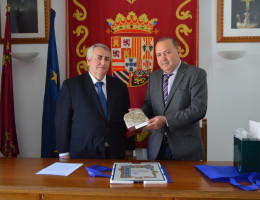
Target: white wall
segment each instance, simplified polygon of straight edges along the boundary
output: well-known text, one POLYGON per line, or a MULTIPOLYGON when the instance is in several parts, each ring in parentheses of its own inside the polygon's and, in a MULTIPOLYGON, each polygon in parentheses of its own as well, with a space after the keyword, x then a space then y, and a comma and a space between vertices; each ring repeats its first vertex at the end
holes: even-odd
MULTIPOLYGON (((248 123, 249 118, 260 122, 260 91, 259 93, 260 80, 258 77, 260 73, 260 57, 259 55, 260 43, 216 43, 217 21, 217 0, 200 0, 200 67, 205 69, 208 74, 208 83, 209 99, 207 116, 208 120, 208 160, 233 160, 233 131, 239 127, 249 130, 248 123), (226 60, 218 55, 216 51, 225 50, 236 50, 238 49, 245 50, 248 52, 242 58, 235 60, 226 60)), ((41 145, 41 125, 46 72, 47 54, 47 44, 23 45, 12 45, 12 51, 35 51, 40 53, 32 62, 24 62, 13 59, 13 79, 15 106, 15 112, 16 124, 20 153, 19 157, 40 157, 41 145)), ((59 62, 61 83, 65 78, 65 0, 51 0, 52 7, 56 12, 55 28, 59 62)), ((2 44, 0 47, 0 57, 2 54, 2 44)))
POLYGON ((260 47, 260 43, 216 43, 217 23, 217 0, 212 1, 204 0, 200 0, 200 67, 206 69, 208 76, 208 87, 209 97, 207 117, 208 119, 208 160, 233 160, 233 131, 239 128, 243 128, 249 131, 249 127, 248 123, 249 119, 255 120, 260 122, 260 108, 259 104, 260 100, 260 94, 259 90, 260 82, 259 76, 260 72, 260 58, 259 53, 260 47), (246 54, 241 58, 234 60, 228 60, 221 57, 216 53, 223 50, 247 50, 246 54))

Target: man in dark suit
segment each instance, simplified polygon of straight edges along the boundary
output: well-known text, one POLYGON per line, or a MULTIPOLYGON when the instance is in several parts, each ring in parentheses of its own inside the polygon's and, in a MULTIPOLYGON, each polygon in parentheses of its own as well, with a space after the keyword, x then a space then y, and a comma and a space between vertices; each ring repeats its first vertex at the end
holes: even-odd
POLYGON ((158 40, 155 50, 158 64, 160 69, 152 73, 149 77, 145 100, 142 109, 149 119, 149 124, 142 130, 145 131, 150 130, 148 142, 148 160, 200 160, 204 159, 204 153, 201 136, 199 121, 205 116, 207 108, 207 88, 206 73, 204 70, 197 67, 186 64, 180 59, 180 52, 177 41, 170 37, 165 37, 158 40))
POLYGON ((109 48, 102 44, 95 44, 89 48, 86 59, 88 64, 88 73, 65 80, 63 83, 59 97, 57 101, 55 121, 56 129, 56 134, 57 148, 61 158, 78 158, 101 159, 106 158, 117 159, 121 159, 125 158, 125 153, 134 149, 134 142, 133 138, 126 138, 126 133, 127 129, 123 120, 124 114, 127 113, 130 105, 128 90, 126 85, 118 79, 106 75, 110 65, 111 57, 109 48), (102 104, 103 103, 99 96, 101 91, 106 105, 102 104), (98 82, 102 82, 100 88, 97 87, 98 82))

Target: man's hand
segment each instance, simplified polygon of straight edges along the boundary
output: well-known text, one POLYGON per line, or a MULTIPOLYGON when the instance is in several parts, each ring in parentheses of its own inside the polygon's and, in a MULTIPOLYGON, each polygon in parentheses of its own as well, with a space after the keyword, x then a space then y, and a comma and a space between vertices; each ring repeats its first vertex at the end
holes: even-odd
POLYGON ((158 130, 162 128, 162 127, 166 125, 166 117, 164 116, 157 116, 155 117, 150 119, 147 126, 145 126, 142 130, 142 132, 150 130, 158 130))
POLYGON ((142 110, 139 108, 129 108, 128 110, 129 112, 135 110, 139 110, 137 109, 142 110))

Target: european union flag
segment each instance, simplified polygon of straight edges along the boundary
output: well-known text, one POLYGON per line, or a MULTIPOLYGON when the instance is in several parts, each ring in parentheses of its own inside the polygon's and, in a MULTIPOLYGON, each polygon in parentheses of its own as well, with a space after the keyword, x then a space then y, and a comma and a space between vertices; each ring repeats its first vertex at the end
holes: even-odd
POLYGON ((41 156, 42 158, 51 157, 58 157, 58 153, 56 148, 55 129, 54 119, 56 107, 56 103, 60 90, 60 83, 59 68, 57 51, 56 44, 54 25, 55 18, 56 14, 54 10, 51 8, 50 25, 50 29, 48 49, 47 65, 46 78, 45 92, 44 101, 43 111, 42 126, 42 137, 41 156))

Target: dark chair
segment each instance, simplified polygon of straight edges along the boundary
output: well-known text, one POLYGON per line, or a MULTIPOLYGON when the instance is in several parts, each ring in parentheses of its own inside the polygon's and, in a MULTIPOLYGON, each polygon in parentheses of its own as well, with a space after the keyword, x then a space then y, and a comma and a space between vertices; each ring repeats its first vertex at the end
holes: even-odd
POLYGON ((203 146, 205 153, 205 161, 207 161, 207 118, 203 118, 202 121, 201 133, 203 146))

